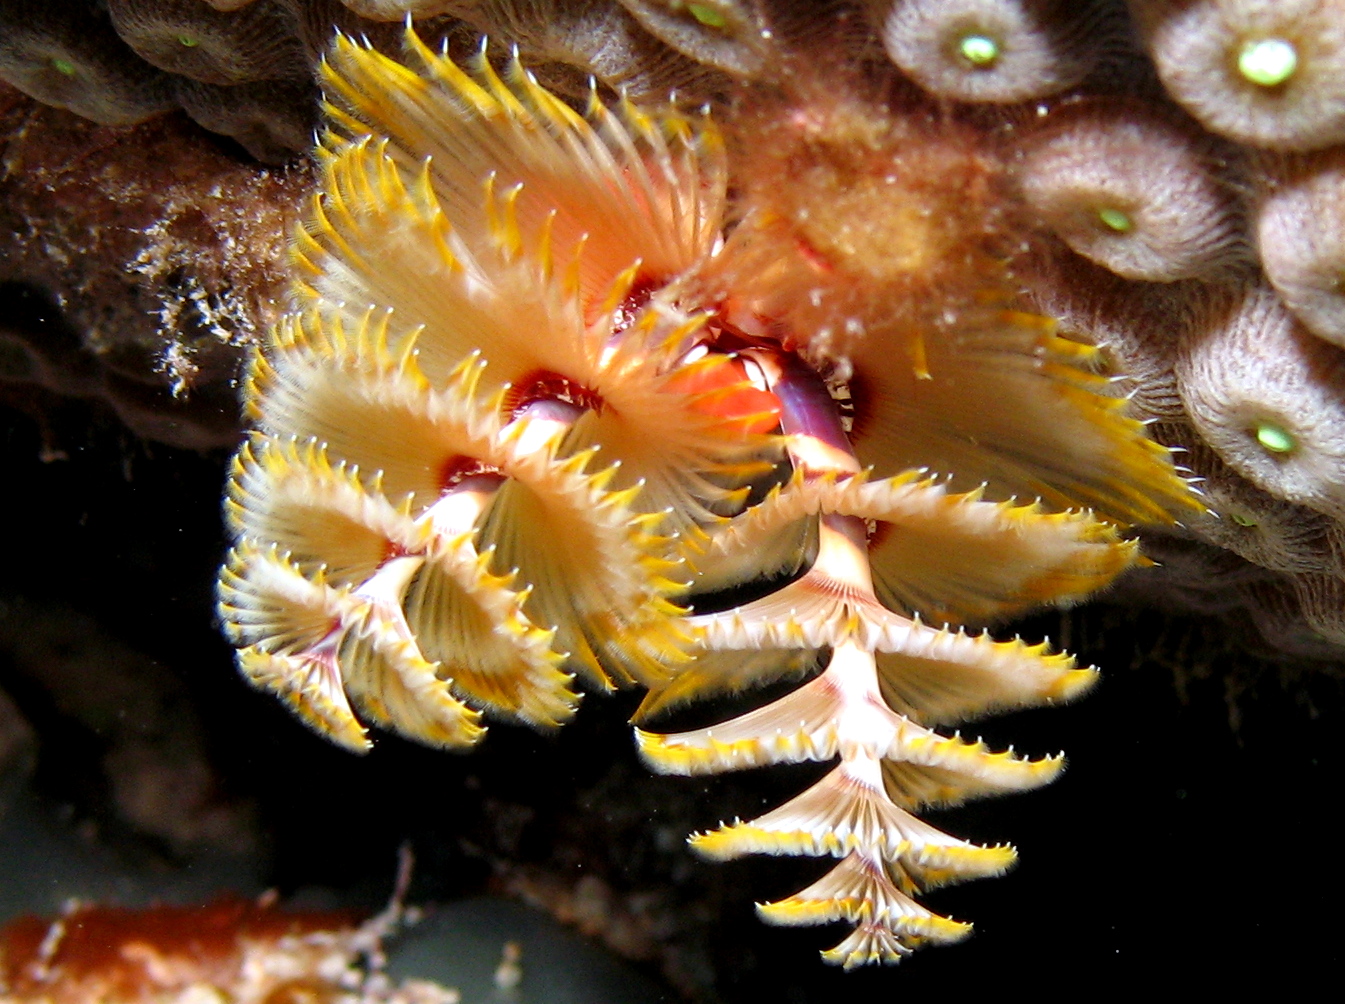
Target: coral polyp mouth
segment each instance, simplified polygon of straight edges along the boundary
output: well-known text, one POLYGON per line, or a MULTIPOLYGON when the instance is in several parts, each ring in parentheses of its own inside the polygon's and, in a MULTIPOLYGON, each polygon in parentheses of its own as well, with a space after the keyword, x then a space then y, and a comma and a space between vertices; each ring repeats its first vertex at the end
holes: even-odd
POLYGON ((709 117, 591 98, 583 115, 544 88, 520 63, 456 62, 407 34, 408 67, 341 37, 324 68, 330 103, 321 188, 295 242, 294 312, 280 322, 251 370, 246 402, 257 429, 235 463, 228 506, 236 544, 220 580, 220 612, 247 679, 278 694, 309 724, 355 751, 367 748, 366 722, 442 747, 479 742, 487 715, 548 729, 576 711, 576 678, 595 688, 648 687, 642 720, 685 702, 821 669, 815 679, 756 711, 695 733, 637 733, 643 755, 657 771, 692 774, 803 760, 836 761, 822 781, 768 814, 693 837, 693 847, 715 859, 754 853, 834 856, 836 870, 803 892, 760 909, 771 923, 852 922, 856 931, 825 958, 845 966, 897 960, 921 944, 962 938, 969 926, 929 912, 912 897, 940 883, 999 874, 1014 860, 1011 847, 970 845, 916 818, 920 807, 1044 785, 1060 770, 1060 758, 1031 760, 939 734, 937 727, 1000 710, 1059 702, 1087 690, 1096 673, 1049 649, 965 632, 1039 604, 1069 604, 1106 585, 1137 557, 1126 523, 1166 520, 1188 500, 1185 483, 1095 371, 1095 350, 1057 335, 1051 322, 1020 309, 1003 242, 1010 186, 998 153, 972 144, 972 132, 842 79, 806 119, 777 114, 800 95, 761 91, 737 111, 736 128, 769 114, 777 127, 725 145, 709 117), (786 583, 736 607, 714 604, 765 580, 786 583))

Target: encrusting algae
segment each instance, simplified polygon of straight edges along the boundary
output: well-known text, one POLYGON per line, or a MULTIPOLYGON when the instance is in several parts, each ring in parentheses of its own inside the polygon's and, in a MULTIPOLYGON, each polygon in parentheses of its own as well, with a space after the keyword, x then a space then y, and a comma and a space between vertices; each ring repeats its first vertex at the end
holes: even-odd
POLYGON ((227 509, 236 544, 220 577, 220 612, 246 678, 280 696, 312 727, 356 752, 369 747, 365 722, 435 746, 467 747, 481 739, 484 716, 555 727, 576 711, 576 677, 590 688, 647 687, 636 741, 654 771, 690 775, 804 760, 837 762, 812 788, 764 815, 692 837, 693 847, 713 859, 760 853, 837 857, 837 867, 807 889, 758 910, 772 924, 852 923, 854 932, 824 957, 845 966, 895 961, 923 943, 961 939, 970 925, 933 914, 914 898, 935 885, 1003 872, 1015 859, 1011 846, 973 846, 917 819, 919 808, 1044 785, 1062 770, 1060 756, 1033 760, 937 731, 991 712, 1070 700, 1097 678, 1048 646, 995 640, 980 628, 1042 604, 1073 604, 1139 560, 1129 525, 1167 522, 1192 503, 1185 483, 1097 369, 1097 350, 1066 338, 1015 300, 1008 219, 1016 212, 996 158, 934 112, 839 76, 826 94, 794 94, 788 73, 752 88, 731 115, 755 125, 749 150, 723 137, 708 115, 592 97, 583 115, 490 49, 461 66, 407 32, 407 66, 340 36, 323 70, 329 128, 321 143, 322 184, 294 244, 292 307, 255 358, 245 390, 253 431, 233 463, 227 509), (787 696, 709 729, 655 732, 659 715, 692 700, 808 676, 787 696), (743 586, 766 582, 778 588, 738 606, 743 586))

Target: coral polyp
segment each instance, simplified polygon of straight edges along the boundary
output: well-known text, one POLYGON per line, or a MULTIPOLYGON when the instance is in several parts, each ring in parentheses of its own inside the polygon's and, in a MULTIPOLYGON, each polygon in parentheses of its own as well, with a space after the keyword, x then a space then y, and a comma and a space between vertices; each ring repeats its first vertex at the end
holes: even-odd
POLYGON ((923 943, 960 939, 970 928, 916 903, 924 889, 1009 868, 1013 848, 969 844, 916 818, 921 807, 1038 787, 1059 774, 1062 758, 1026 758, 937 730, 996 711, 1066 701, 1089 688, 1097 673, 1043 644, 995 640, 981 628, 1041 604, 1069 605, 1102 588, 1138 558, 1129 524, 1167 522, 1190 501, 1186 484, 1099 372, 1098 350, 1065 338, 1018 300, 1006 232, 1017 211, 1003 158, 936 114, 842 75, 831 97, 799 103, 786 77, 756 86, 732 114, 765 123, 749 148, 724 140, 708 114, 591 96, 581 113, 489 47, 462 64, 406 33, 407 66, 342 36, 323 69, 329 128, 320 145, 321 187, 294 242, 292 308, 254 359, 245 392, 253 432, 234 462, 227 508, 236 543, 220 579, 220 613, 248 680, 281 696, 308 724, 355 751, 368 748, 368 723, 438 746, 467 747, 481 739, 488 718, 552 728, 574 714, 578 688, 647 687, 636 739, 655 771, 694 775, 784 762, 837 761, 822 781, 766 815, 695 836, 692 846, 712 859, 759 853, 836 857, 836 869, 805 890, 759 909, 770 923, 851 922, 855 931, 825 957, 844 966, 895 961, 923 943), (660 717, 687 702, 810 676, 777 701, 708 729, 658 732, 660 717), (947 213, 927 210, 939 171, 947 213), (776 586, 749 603, 742 587, 776 586))

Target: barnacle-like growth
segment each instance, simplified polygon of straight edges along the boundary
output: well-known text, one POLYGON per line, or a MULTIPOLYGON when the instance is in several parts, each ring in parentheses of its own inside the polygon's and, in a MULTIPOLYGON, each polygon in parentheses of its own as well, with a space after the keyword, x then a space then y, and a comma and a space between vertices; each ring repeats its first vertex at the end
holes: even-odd
POLYGON ((1010 103, 1048 96, 1078 83, 1094 68, 1107 41, 1105 5, 1089 0, 869 0, 868 8, 889 57, 918 84, 935 95, 958 100, 1010 103))
MULTIPOLYGON (((1004 200, 1001 165, 954 126, 853 94, 832 99, 828 116, 772 115, 783 126, 743 157, 705 116, 592 98, 582 115, 544 88, 514 59, 499 70, 484 50, 464 67, 407 34, 409 67, 340 37, 324 70, 331 129, 321 143, 322 186, 294 243, 294 306, 253 362, 245 393, 254 432, 234 463, 226 509, 237 543, 220 578, 220 612, 248 679, 279 694, 306 722, 352 749, 366 748, 365 721, 444 747, 476 742, 484 713, 550 727, 575 710, 574 674, 600 688, 635 683, 649 687, 641 721, 692 700, 822 670, 785 697, 717 727, 673 734, 638 731, 643 756, 660 772, 696 774, 798 760, 838 761, 824 780, 770 813, 692 838, 699 851, 717 859, 756 852, 837 857, 837 869, 807 889, 760 909, 772 923, 852 922, 856 930, 826 957, 845 966, 894 961, 923 942, 956 940, 970 929, 915 902, 924 888, 1004 871, 1014 850, 966 843, 917 819, 919 807, 1040 786, 1060 772, 1062 758, 1026 759, 936 730, 992 711, 1069 700, 1096 676, 1048 647, 966 632, 1043 603, 1069 604, 1103 587, 1136 557, 1124 523, 1162 519, 1185 500, 1185 485, 1094 368, 1095 353, 1016 305, 999 243, 1004 200), (767 575, 793 579, 761 599, 724 610, 713 595, 767 575), (934 169, 969 182, 935 214, 923 206, 934 169), (726 237, 728 165, 740 190, 737 225, 726 237)), ((661 5, 712 30, 728 29, 732 4, 661 5)), ((777 112, 787 93, 766 88, 756 98, 777 112)))
POLYGON ((1163 83, 1172 96, 1213 132, 1256 146, 1287 150, 1312 150, 1334 145, 1345 137, 1345 31, 1332 0, 1128 0, 1163 83))
POLYGON ((258 80, 307 77, 307 73, 288 13, 276 0, 264 0, 232 12, 217 11, 199 0, 108 0, 108 10, 118 34, 144 59, 155 67, 207 83, 229 85, 258 80))
POLYGON ((1267 286, 1249 289, 1223 322, 1209 331, 1185 331, 1175 371, 1191 420, 1206 442, 1236 471, 1273 496, 1341 518, 1345 506, 1345 350, 1312 336, 1267 286))
POLYGON ((1341 288, 1345 270, 1345 162, 1339 149, 1282 158, 1268 164, 1269 183, 1258 201, 1255 223, 1257 242, 1266 276, 1288 307, 1314 334, 1345 348, 1345 289, 1341 288))
POLYGON ((16 0, 0 5, 0 78, 42 102, 67 109, 101 124, 132 124, 173 107, 166 76, 140 61, 116 34, 106 17, 74 5, 45 3, 41 0, 16 0))
POLYGON ((311 144, 316 98, 313 86, 308 81, 267 80, 235 85, 208 84, 185 77, 176 77, 173 82, 172 92, 184 111, 195 121, 210 131, 232 137, 262 163, 281 163, 292 158, 311 144))
POLYGON ((763 71, 771 55, 770 34, 759 0, 618 0, 645 29, 671 47, 701 62, 739 76, 753 76, 763 71))
POLYGON ((1330 548, 1323 545, 1331 523, 1327 516, 1306 507, 1279 499, 1239 477, 1189 430, 1181 430, 1176 438, 1191 445, 1184 448, 1183 463, 1200 478, 1200 490, 1208 512, 1186 516, 1183 521, 1188 528, 1259 566, 1290 574, 1327 572, 1330 568, 1330 548))
POLYGON ((1218 275, 1236 262, 1243 249, 1236 204, 1229 186, 1217 174, 1218 153, 1206 135, 1143 110, 1113 102, 1094 105, 1083 102, 1057 109, 1024 142, 1020 172, 1024 196, 1043 222, 1078 253, 1127 278, 1161 282, 1218 275), (1142 162, 1150 169, 1139 175, 1131 166, 1142 162))

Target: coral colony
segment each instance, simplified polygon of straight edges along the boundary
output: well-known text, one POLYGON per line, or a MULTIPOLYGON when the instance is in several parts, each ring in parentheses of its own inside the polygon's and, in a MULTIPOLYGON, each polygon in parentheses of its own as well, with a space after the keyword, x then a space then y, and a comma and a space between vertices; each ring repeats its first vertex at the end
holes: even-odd
POLYGON ((714 859, 754 853, 834 856, 836 868, 810 887, 759 910, 773 924, 852 923, 855 930, 824 957, 845 967, 897 960, 920 944, 961 939, 970 926, 927 911, 914 896, 940 884, 1003 872, 1015 859, 1011 846, 973 846, 918 819, 918 808, 1045 785, 1061 771, 1061 758, 1028 759, 936 730, 992 712, 1068 700, 1091 686, 1096 672, 1042 646, 965 631, 1044 603, 1069 604, 1101 588, 1138 558, 1127 525, 1167 521, 1189 501, 1185 483, 1095 369, 1097 350, 1066 338, 1015 301, 1009 268, 1012 213, 1001 169, 961 126, 890 90, 781 84, 748 94, 735 115, 753 121, 751 149, 732 148, 709 116, 592 95, 582 115, 539 83, 517 59, 456 61, 406 33, 406 65, 341 36, 323 68, 329 126, 319 150, 323 178, 294 247, 293 307, 255 358, 244 393, 254 431, 234 462, 226 510, 237 541, 220 580, 220 609, 246 678, 280 696, 307 723, 352 750, 367 749, 366 722, 444 748, 477 743, 486 717, 550 728, 575 713, 578 681, 590 688, 647 687, 635 738, 654 771, 691 775, 813 759, 836 764, 817 784, 767 814, 691 837, 693 848, 714 859), (678 705, 787 678, 807 679, 782 698, 708 729, 660 733, 658 717, 678 705), (766 596, 742 603, 742 586, 765 583, 766 596))

